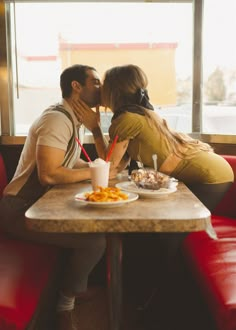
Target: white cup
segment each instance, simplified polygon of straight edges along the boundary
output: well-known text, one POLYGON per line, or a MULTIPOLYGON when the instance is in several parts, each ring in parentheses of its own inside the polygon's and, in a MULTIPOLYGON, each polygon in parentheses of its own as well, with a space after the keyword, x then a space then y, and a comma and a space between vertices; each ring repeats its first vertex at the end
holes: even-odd
POLYGON ((104 160, 104 163, 98 163, 100 164, 93 162, 89 163, 91 173, 91 177, 92 187, 94 191, 99 189, 97 188, 100 187, 108 187, 109 178, 110 162, 105 162, 104 160))

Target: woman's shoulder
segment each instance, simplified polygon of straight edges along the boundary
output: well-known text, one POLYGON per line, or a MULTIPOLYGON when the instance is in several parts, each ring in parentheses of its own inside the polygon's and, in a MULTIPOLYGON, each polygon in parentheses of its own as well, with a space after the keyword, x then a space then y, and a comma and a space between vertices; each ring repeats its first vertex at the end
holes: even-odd
POLYGON ((117 123, 126 121, 130 121, 131 119, 136 122, 143 122, 141 121, 145 120, 145 115, 141 115, 137 113, 126 111, 122 113, 114 119, 112 120, 112 124, 113 122, 117 123))
POLYGON ((123 139, 128 138, 133 138, 138 134, 139 134, 144 125, 144 120, 143 116, 142 116, 132 113, 125 112, 118 116, 116 119, 112 120, 111 127, 110 125, 109 132, 110 136, 120 135, 119 136, 119 137, 123 136, 123 139))

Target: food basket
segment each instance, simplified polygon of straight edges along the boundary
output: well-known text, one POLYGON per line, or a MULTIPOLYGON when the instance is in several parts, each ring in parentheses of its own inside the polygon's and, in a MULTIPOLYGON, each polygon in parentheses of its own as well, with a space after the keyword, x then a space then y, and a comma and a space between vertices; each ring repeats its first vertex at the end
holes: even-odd
POLYGON ((135 183, 135 185, 139 188, 154 190, 158 190, 162 188, 170 188, 172 181, 172 180, 169 176, 162 173, 154 170, 155 169, 147 169, 143 168, 145 169, 137 169, 132 171, 131 174, 131 181, 135 183))

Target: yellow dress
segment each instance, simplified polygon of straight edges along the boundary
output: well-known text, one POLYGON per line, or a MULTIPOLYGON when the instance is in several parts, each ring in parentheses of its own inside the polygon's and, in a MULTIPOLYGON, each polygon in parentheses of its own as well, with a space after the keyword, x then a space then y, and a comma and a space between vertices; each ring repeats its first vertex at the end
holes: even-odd
MULTIPOLYGON (((167 146, 167 140, 162 137, 160 133, 155 127, 151 127, 144 115, 128 112, 124 112, 112 121, 109 131, 110 138, 113 139, 117 134, 119 137, 118 142, 129 140, 129 145, 127 151, 130 157, 135 160, 140 161, 148 167, 153 167, 152 155, 157 153, 158 159, 158 168, 161 166, 165 159, 170 155, 167 146)), ((187 184, 201 183, 208 184, 215 184, 229 182, 233 182, 234 176, 232 169, 226 160, 222 157, 212 152, 197 151, 191 159, 182 159, 175 169, 170 175, 187 184)))

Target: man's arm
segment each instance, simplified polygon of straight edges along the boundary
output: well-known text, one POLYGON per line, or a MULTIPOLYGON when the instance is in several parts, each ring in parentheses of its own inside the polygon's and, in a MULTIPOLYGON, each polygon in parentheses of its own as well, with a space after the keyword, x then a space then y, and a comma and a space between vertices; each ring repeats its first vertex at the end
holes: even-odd
POLYGON ((65 151, 58 148, 49 147, 49 146, 38 145, 36 149, 36 163, 38 172, 38 176, 40 181, 42 185, 51 185, 69 183, 73 183, 85 180, 90 178, 90 168, 73 169, 67 168, 62 166, 65 154, 65 151))
POLYGON ((73 168, 75 169, 84 168, 88 167, 89 166, 87 161, 82 160, 84 159, 79 158, 76 162, 73 168))

